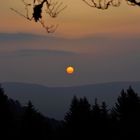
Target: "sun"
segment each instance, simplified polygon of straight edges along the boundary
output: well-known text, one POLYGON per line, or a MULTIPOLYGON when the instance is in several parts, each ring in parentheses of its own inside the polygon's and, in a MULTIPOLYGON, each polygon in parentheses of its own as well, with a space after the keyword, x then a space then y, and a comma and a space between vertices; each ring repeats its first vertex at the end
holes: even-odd
POLYGON ((74 67, 70 66, 69 65, 66 69, 66 73, 69 74, 73 74, 75 70, 74 67))

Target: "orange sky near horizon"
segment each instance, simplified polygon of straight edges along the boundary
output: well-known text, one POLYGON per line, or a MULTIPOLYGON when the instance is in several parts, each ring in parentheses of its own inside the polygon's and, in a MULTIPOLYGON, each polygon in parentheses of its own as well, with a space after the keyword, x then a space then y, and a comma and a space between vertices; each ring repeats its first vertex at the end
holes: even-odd
MULTIPOLYGON (((138 18, 140 15, 140 8, 137 6, 131 6, 127 5, 125 1, 123 1, 120 7, 110 7, 109 9, 105 10, 101 10, 93 8, 91 8, 85 4, 82 0, 59 0, 63 2, 63 4, 68 6, 58 17, 53 20, 52 21, 49 17, 48 22, 49 23, 59 24, 59 28, 57 30, 53 35, 55 36, 68 37, 72 38, 79 37, 88 36, 96 34, 106 34, 123 35, 127 34, 126 35, 130 34, 131 35, 140 33, 139 22, 140 24, 140 19, 138 18)), ((42 29, 40 24, 37 24, 33 21, 28 21, 17 14, 10 10, 11 7, 16 9, 24 13, 24 8, 22 2, 19 0, 9 0, 5 1, 2 1, 1 5, 0 6, 0 16, 2 20, 1 19, 0 28, 0 32, 15 32, 13 33, 20 32, 30 33, 41 34, 46 34, 45 30, 43 28, 42 29)))
POLYGON ((11 7, 23 13, 24 13, 24 7, 21 0, 7 0, 1 2, 0 9, 0 16, 1 20, 0 25, 0 56, 1 74, 0 72, 1 81, 29 82, 42 84, 50 86, 65 86, 82 85, 96 83, 118 81, 133 81, 140 80, 139 70, 140 72, 140 27, 139 29, 140 21, 140 7, 127 5, 125 0, 121 3, 120 7, 111 7, 106 10, 101 10, 87 6, 82 0, 59 0, 69 7, 59 14, 57 18, 53 19, 47 17, 48 24, 54 23, 59 25, 58 29, 52 34, 47 34, 40 24, 33 21, 29 21, 10 10, 11 7), (73 76, 66 77, 65 68, 69 65, 75 66, 76 70, 73 76))

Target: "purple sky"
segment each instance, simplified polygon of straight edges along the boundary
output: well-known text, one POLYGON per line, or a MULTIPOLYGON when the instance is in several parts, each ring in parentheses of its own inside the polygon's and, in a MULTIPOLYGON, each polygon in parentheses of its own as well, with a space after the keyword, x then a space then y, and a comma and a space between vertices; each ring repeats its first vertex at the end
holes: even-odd
POLYGON ((76 39, 69 39, 57 37, 52 37, 37 35, 29 34, 25 34, 17 33, 19 34, 14 34, 0 33, 0 62, 1 68, 0 73, 1 81, 9 81, 37 83, 46 85, 51 86, 67 86, 88 84, 97 83, 116 81, 140 81, 140 76, 139 72, 140 70, 140 36, 134 37, 125 36, 120 38, 111 36, 104 35, 93 36, 76 39), (65 72, 65 68, 69 65, 75 66, 76 72, 72 75, 67 75, 65 72))

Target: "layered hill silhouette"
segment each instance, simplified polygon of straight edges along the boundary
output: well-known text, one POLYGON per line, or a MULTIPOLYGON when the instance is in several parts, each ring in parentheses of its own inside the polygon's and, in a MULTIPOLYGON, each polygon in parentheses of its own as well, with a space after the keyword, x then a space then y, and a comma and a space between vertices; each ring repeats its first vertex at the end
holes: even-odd
POLYGON ((105 101, 108 105, 113 105, 116 100, 122 89, 127 89, 131 84, 132 88, 134 88, 137 93, 140 93, 140 82, 117 82, 105 83, 88 85, 69 87, 49 87, 36 84, 25 83, 5 82, 1 84, 4 89, 5 89, 5 93, 11 98, 18 100, 24 105, 29 101, 27 100, 31 100, 37 109, 45 115, 54 118, 59 119, 63 119, 64 115, 67 111, 69 108, 70 103, 74 95, 78 97, 82 97, 86 96, 89 101, 93 103, 96 97, 97 98, 99 102, 105 101))

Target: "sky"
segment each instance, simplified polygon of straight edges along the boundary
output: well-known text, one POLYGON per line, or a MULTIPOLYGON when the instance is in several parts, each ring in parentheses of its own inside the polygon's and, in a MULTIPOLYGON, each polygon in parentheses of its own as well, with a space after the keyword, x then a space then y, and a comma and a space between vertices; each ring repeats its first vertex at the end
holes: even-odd
MULTIPOLYGON (((18 82, 35 83, 50 86, 72 86, 107 82, 118 81, 140 81, 140 39, 140 7, 136 6, 129 6, 124 0, 119 7, 111 7, 106 10, 102 10, 90 7, 81 0, 61 0, 64 6, 67 5, 67 8, 63 11, 57 17, 53 19, 47 16, 45 21, 49 25, 53 24, 55 25, 59 25, 56 31, 51 34, 47 34, 40 24, 33 21, 29 21, 9 9, 13 8, 25 14, 25 10, 23 4, 20 0, 8 0, 6 1, 2 1, 0 5, 0 78, 0 82, 18 82), (75 67, 75 73, 71 75, 66 74, 65 68, 70 65, 75 67)), ((25 1, 31 2, 31 0, 27 0, 25 1)))

